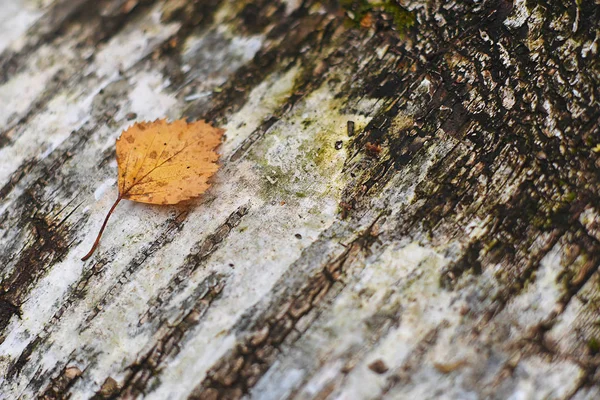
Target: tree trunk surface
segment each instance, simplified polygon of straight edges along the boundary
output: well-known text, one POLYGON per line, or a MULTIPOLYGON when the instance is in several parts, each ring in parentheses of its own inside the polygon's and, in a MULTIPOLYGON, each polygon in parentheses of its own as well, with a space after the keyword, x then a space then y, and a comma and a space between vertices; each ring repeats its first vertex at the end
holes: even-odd
POLYGON ((600 57, 600 5, 597 1, 489 0, 474 2, 404 1, 400 2, 281 0, 228 1, 140 0, 0 0, 0 398, 5 399, 241 399, 600 399, 600 57), (174 206, 156 206, 123 201, 116 209, 92 258, 82 262, 118 193, 115 139, 132 123, 160 118, 206 120, 226 130, 219 169, 209 190, 197 200, 174 206))

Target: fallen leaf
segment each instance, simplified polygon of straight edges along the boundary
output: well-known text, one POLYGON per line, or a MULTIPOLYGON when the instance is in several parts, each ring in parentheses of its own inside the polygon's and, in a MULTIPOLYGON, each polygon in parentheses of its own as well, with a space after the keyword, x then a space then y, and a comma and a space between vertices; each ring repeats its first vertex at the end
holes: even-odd
POLYGON ((168 124, 165 119, 152 122, 143 122, 137 123, 125 130, 116 142, 116 149, 118 168, 118 184, 119 196, 109 211, 91 250, 82 258, 83 262, 90 257, 98 246, 100 238, 112 213, 118 204, 123 199, 152 204, 175 204, 198 196, 206 191, 210 185, 209 180, 219 167, 217 163, 219 156, 216 150, 220 143, 224 130, 214 127, 203 121, 188 123, 183 119, 168 124))

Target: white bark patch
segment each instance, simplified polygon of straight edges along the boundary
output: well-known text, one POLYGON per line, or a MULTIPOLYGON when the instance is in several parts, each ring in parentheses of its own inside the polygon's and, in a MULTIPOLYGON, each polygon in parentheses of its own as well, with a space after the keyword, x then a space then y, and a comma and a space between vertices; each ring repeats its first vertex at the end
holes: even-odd
POLYGON ((173 108, 178 103, 173 95, 164 91, 169 86, 169 82, 159 73, 155 71, 150 72, 143 72, 130 79, 130 84, 134 87, 129 95, 130 105, 128 109, 123 109, 116 119, 123 119, 127 111, 137 113, 137 121, 152 121, 160 117, 169 117, 176 120, 179 116, 173 108))
POLYGON ((117 180, 113 178, 109 178, 105 180, 100 184, 100 185, 94 192, 94 197, 96 201, 100 200, 103 196, 106 191, 113 185, 114 185, 116 181, 117 180))
POLYGON ((9 120, 13 122, 29 108, 34 100, 42 93, 48 82, 52 77, 63 65, 63 60, 71 59, 73 56, 62 53, 60 58, 55 58, 56 49, 51 49, 46 46, 37 51, 42 54, 42 58, 35 57, 28 65, 24 71, 14 76, 4 84, 0 86, 0 116, 0 127, 4 128, 9 120))
POLYGON ((89 117, 92 98, 87 96, 83 93, 72 94, 64 93, 54 97, 44 112, 40 112, 29 123, 26 131, 21 134, 12 145, 0 149, 0 158, 3 162, 0 166, 0 186, 7 182, 10 176, 21 164, 25 160, 29 158, 44 158, 69 136, 71 132, 81 127, 89 117))
POLYGON ((184 44, 184 50, 182 56, 185 71, 189 80, 193 82, 195 92, 187 94, 186 101, 191 101, 210 96, 215 88, 226 82, 227 78, 240 67, 250 61, 261 48, 264 40, 263 35, 241 36, 235 35, 236 27, 228 25, 217 25, 201 35, 191 36, 184 44))
POLYGON ((302 2, 302 0, 285 0, 281 1, 285 4, 286 10, 286 14, 290 14, 301 6, 302 2))
MULTIPOLYGON (((386 375, 377 376, 366 366, 375 359, 383 360, 392 369, 400 362, 394 356, 401 349, 410 349, 433 327, 447 317, 447 301, 440 301, 436 273, 445 261, 433 251, 412 243, 400 249, 387 250, 357 276, 348 282, 345 290, 337 296, 331 309, 319 317, 291 350, 285 350, 293 353, 284 359, 285 364, 275 363, 252 391, 252 396, 258 398, 265 396, 284 397, 290 389, 288 384, 280 385, 281 382, 296 382, 294 387, 303 386, 297 396, 301 398, 312 398, 326 390, 328 386, 339 381, 344 358, 359 356, 366 337, 372 337, 369 328, 369 320, 378 316, 383 317, 401 304, 409 309, 403 312, 402 321, 408 318, 408 327, 404 328, 410 339, 398 338, 395 330, 383 341, 384 345, 371 350, 368 359, 358 364, 347 376, 339 392, 331 398, 343 399, 362 398, 375 398, 386 383, 386 375), (298 379, 294 371, 313 371, 305 383, 298 379), (423 290, 429 295, 427 300, 420 301, 416 299, 417 293, 423 296, 423 290), (408 287, 409 296, 403 295, 408 287), (432 312, 440 307, 441 313, 432 312)), ((442 296, 449 297, 445 292, 442 296)))
POLYGON ((516 102, 515 95, 514 97, 514 92, 507 86, 505 86, 502 90, 502 106, 508 110, 512 109, 512 108, 516 102))
POLYGON ((549 100, 545 100, 542 104, 543 108, 547 112, 547 116, 545 122, 545 126, 544 133, 549 137, 554 136, 559 138, 563 138, 563 134, 558 128, 556 117, 553 107, 549 100))
POLYGON ((561 296, 561 289, 558 282, 559 275, 562 271, 561 260, 561 255, 564 250, 560 244, 554 247, 540 262, 540 267, 537 271, 535 281, 531 284, 521 293, 503 310, 498 319, 508 321, 515 326, 519 327, 519 331, 526 332, 528 328, 534 326, 550 316, 561 296))
POLYGON ((516 29, 522 26, 526 22, 530 15, 530 11, 528 9, 526 4, 526 0, 516 0, 513 5, 513 10, 510 16, 505 19, 504 22, 505 25, 510 28, 516 29))
POLYGON ((229 118, 227 123, 224 127, 226 130, 226 139, 221 148, 223 152, 228 152, 238 147, 260 124, 263 120, 276 110, 290 94, 296 79, 297 74, 300 70, 296 65, 283 74, 276 73, 269 76, 249 94, 249 98, 245 105, 235 114, 229 118))
MULTIPOLYGON (((579 218, 580 223, 585 227, 588 233, 597 240, 600 241, 600 215, 595 208, 588 208, 582 212, 579 218)), ((600 146, 598 146, 599 150, 600 152, 600 146)))
POLYGON ((524 379, 518 380, 515 388, 509 398, 510 400, 531 399, 554 399, 569 398, 569 396, 576 387, 578 381, 583 377, 582 370, 574 362, 564 361, 549 362, 544 358, 539 356, 535 356, 520 362, 514 373, 519 376, 527 376, 531 379, 524 379))
POLYGON ((10 47, 10 50, 15 51, 20 50, 25 42, 25 34, 28 28, 34 24, 36 20, 44 14, 40 8, 51 2, 47 0, 37 3, 42 3, 37 8, 34 2, 25 0, 0 0, 0 12, 3 16, 0 19, 0 53, 10 47))
POLYGON ((163 24, 160 23, 160 14, 161 4, 159 3, 154 7, 152 11, 144 16, 136 23, 130 24, 121 32, 107 43, 103 45, 95 55, 94 61, 86 71, 86 74, 94 73, 100 77, 109 77, 118 74, 120 70, 127 70, 139 60, 154 50, 157 46, 175 33, 181 25, 177 23, 163 24))

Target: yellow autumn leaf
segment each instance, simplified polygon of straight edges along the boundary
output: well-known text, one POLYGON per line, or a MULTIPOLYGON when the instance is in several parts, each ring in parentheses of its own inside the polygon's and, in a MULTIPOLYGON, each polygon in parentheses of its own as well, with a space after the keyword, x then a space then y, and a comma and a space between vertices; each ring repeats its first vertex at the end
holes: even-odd
POLYGON ((118 204, 123 199, 152 204, 175 204, 198 196, 206 191, 210 185, 209 180, 219 167, 217 163, 219 156, 216 150, 221 141, 224 130, 214 127, 203 121, 188 123, 183 119, 168 124, 165 119, 152 122, 141 122, 135 124, 123 132, 116 142, 116 149, 118 168, 118 184, 119 196, 109 211, 92 248, 81 260, 86 261, 94 252, 110 216, 118 204))

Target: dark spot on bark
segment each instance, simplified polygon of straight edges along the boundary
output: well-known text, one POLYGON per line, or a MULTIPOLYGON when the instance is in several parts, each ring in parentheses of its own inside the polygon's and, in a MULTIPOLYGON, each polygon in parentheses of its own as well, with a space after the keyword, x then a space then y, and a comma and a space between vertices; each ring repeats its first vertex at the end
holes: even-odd
POLYGON ((14 315, 18 315, 19 317, 21 316, 21 312, 20 307, 6 300, 0 299, 0 321, 4 321, 8 322, 9 319, 14 315))
POLYGON ((74 366, 66 366, 57 377, 53 378, 42 395, 38 398, 43 399, 62 399, 67 398, 66 394, 76 381, 82 375, 82 371, 78 368, 74 366))
POLYGON ((348 121, 347 124, 347 135, 350 137, 354 136, 355 130, 355 125, 354 121, 348 121))
POLYGON ((383 374, 389 370, 388 366, 384 363, 384 361, 380 359, 377 360, 369 364, 368 367, 370 370, 378 374, 383 374))
POLYGON ((5 376, 9 379, 13 379, 14 377, 19 375, 22 369, 26 364, 31 356, 33 352, 38 346, 40 344, 41 340, 38 335, 33 341, 28 344, 19 357, 15 363, 10 366, 5 376))

